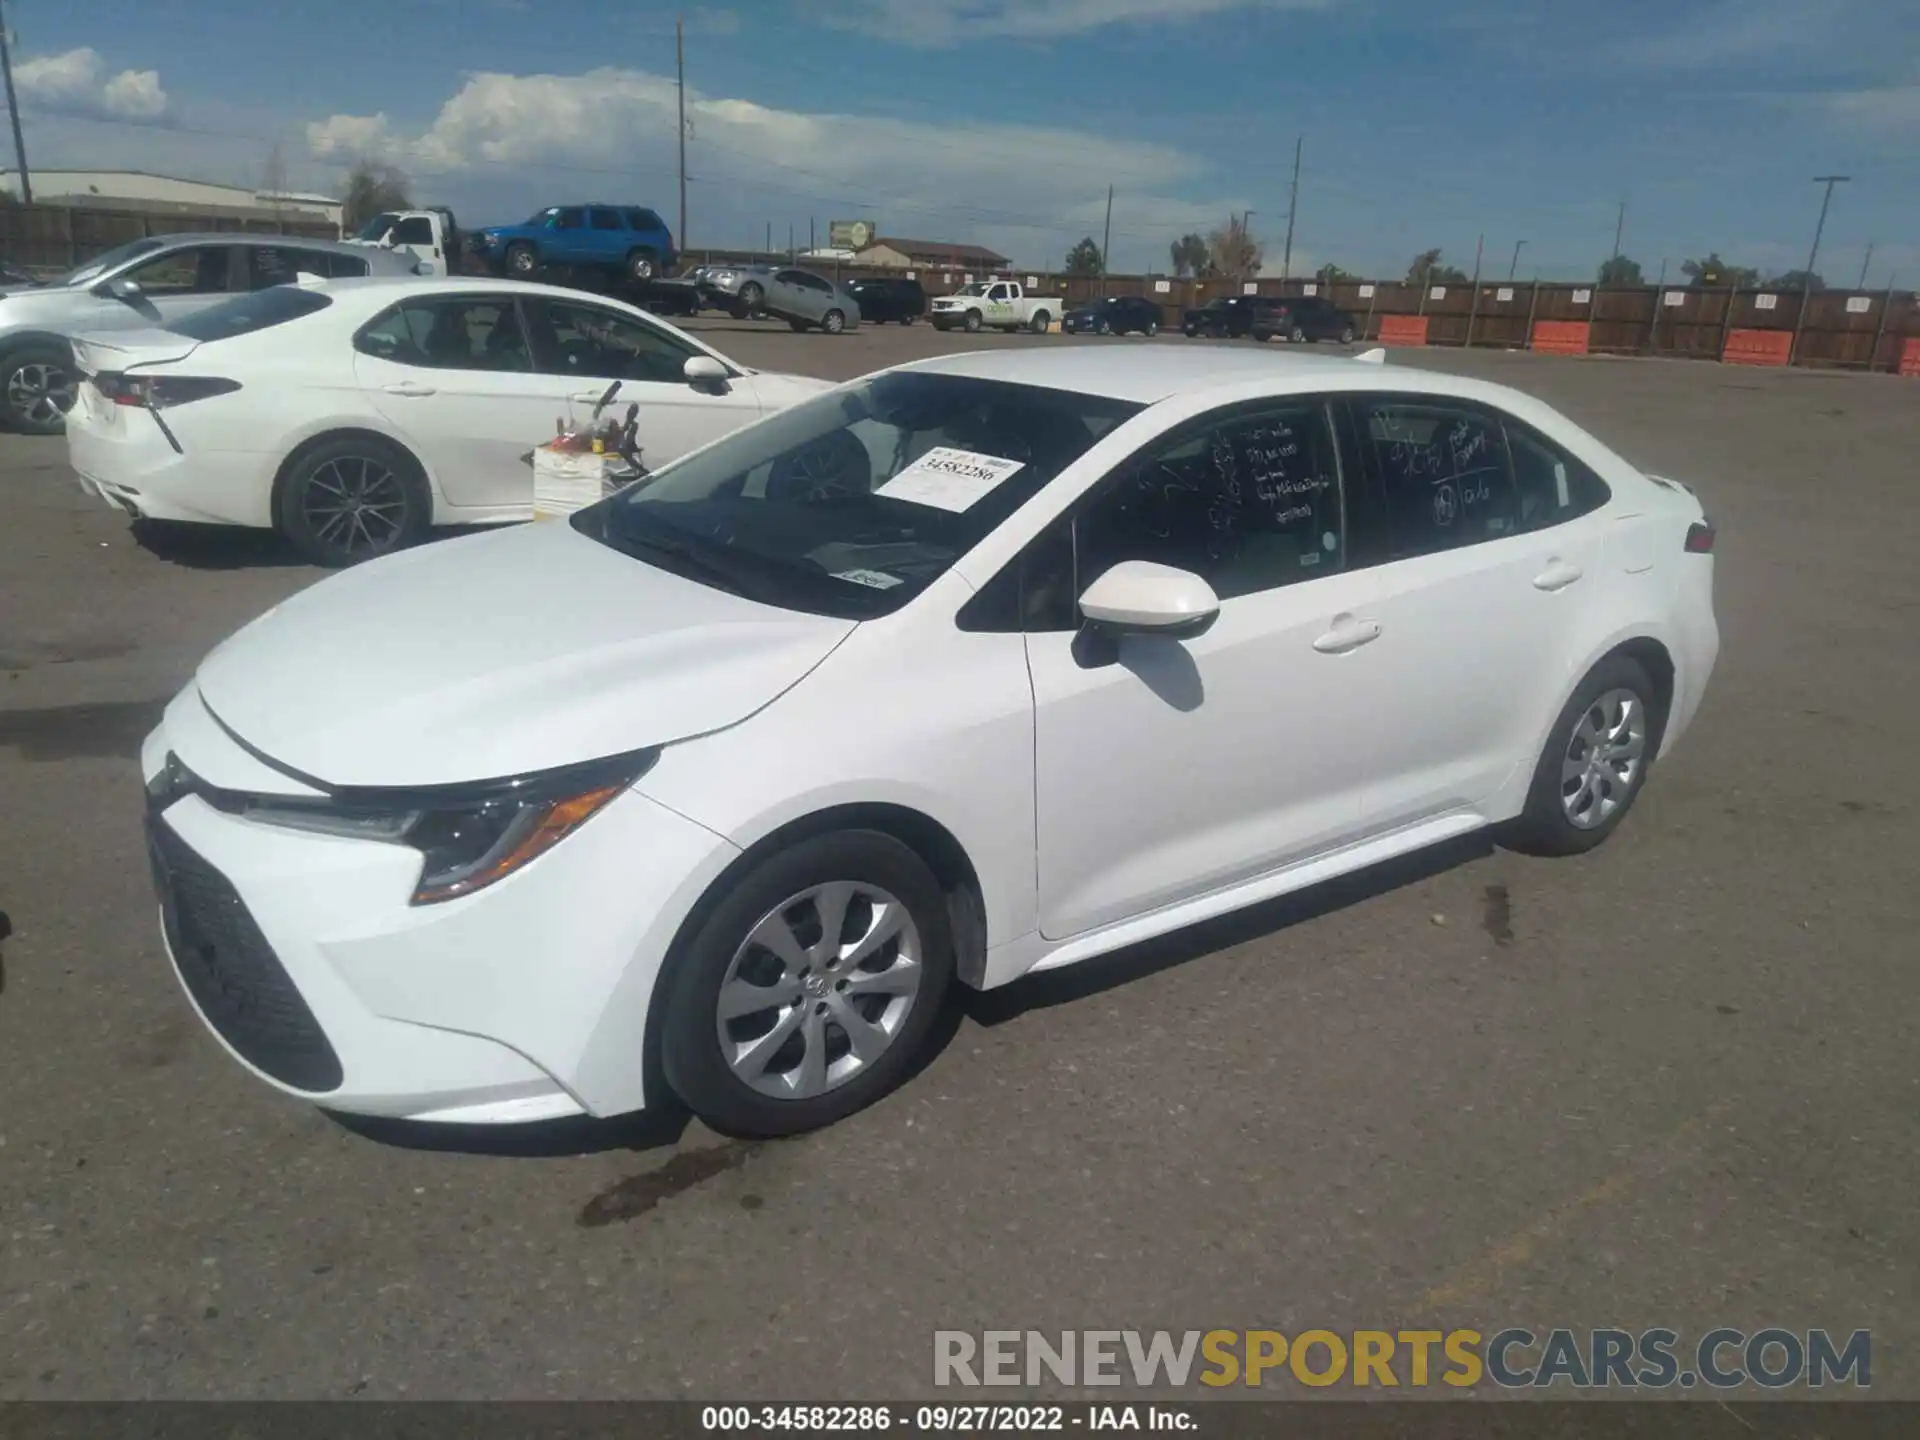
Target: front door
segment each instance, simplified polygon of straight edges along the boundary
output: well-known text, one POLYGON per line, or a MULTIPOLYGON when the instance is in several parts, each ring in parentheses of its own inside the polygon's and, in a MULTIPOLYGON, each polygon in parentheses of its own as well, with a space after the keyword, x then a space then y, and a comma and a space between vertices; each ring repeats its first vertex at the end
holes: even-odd
POLYGON ((165 328, 169 322, 225 300, 245 285, 244 275, 235 275, 236 263, 244 259, 235 245, 218 243, 175 248, 122 270, 114 280, 130 280, 140 286, 140 294, 131 298, 113 298, 102 301, 97 319, 73 329, 165 328))
POLYGON ((530 351, 512 296, 462 293, 446 296, 423 295, 403 301, 366 326, 355 339, 354 375, 372 403, 429 465, 448 504, 459 507, 532 506, 532 471, 519 458, 554 433, 555 418, 565 411, 550 395, 551 386, 533 371, 530 351))
POLYGON ((1380 681, 1365 619, 1375 579, 1347 567, 1342 473, 1326 404, 1307 398, 1236 407, 1157 442, 1102 483, 1072 518, 1075 595, 1112 565, 1127 558, 1157 561, 1201 574, 1222 599, 1217 622, 1196 639, 1127 637, 1106 648, 1069 628, 1027 636, 1036 707, 1036 804, 1042 934, 1061 939, 1237 883, 1340 845, 1369 832, 1371 758, 1355 740, 1380 681))
POLYGON ((762 406, 751 376, 735 376, 722 387, 696 388, 684 378, 685 361, 701 353, 643 317, 589 302, 529 296, 523 302, 530 319, 541 385, 552 406, 568 407, 582 424, 612 381, 622 382, 608 415, 618 420, 630 404, 639 404, 638 437, 644 465, 654 470, 760 416, 762 406))

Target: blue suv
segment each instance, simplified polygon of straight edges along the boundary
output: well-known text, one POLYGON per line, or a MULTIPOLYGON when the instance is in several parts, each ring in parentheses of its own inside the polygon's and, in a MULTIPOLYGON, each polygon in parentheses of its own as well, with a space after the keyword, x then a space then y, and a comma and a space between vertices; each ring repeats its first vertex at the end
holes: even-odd
POLYGON ((677 259, 672 234, 656 212, 640 207, 596 203, 546 208, 522 224, 484 229, 473 237, 474 248, 490 267, 528 278, 546 266, 571 266, 619 270, 638 282, 650 280, 669 271, 677 259))

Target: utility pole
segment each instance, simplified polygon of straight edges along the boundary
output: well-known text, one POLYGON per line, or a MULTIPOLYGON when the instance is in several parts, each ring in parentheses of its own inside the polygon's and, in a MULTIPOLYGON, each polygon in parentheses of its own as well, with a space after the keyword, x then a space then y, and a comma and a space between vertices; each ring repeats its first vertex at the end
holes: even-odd
POLYGON ((32 204, 31 185, 11 65, 10 38, 4 12, 4 6, 0 4, 0 73, 4 73, 4 83, 20 177, 21 201, 26 204, 32 204))
POLYGON ((1869 242, 1861 269, 1859 282, 1857 288, 1864 290, 1873 253, 1877 242, 1869 242))
POLYGON ((1813 183, 1824 184, 1825 190, 1807 265, 1803 277, 1803 288, 1797 315, 1789 361, 1791 365, 1797 356, 1809 304, 1814 268, 1835 185, 1849 182, 1851 177, 1840 175, 1813 177, 1813 183))
POLYGON ((684 252, 688 246, 687 225, 686 120, 685 110, 683 21, 676 19, 676 62, 678 117, 678 132, 679 248, 684 252))
POLYGON ((1511 263, 1510 264, 1508 280, 1514 279, 1517 269, 1517 264, 1522 249, 1527 242, 1523 239, 1516 242, 1511 263))
POLYGON ((1101 265, 1101 297, 1105 299, 1107 292, 1107 277, 1109 269, 1108 252, 1110 245, 1112 208, 1114 188, 1110 182, 1106 208, 1106 213, 1100 259, 1101 265))
POLYGON ((1290 279, 1290 263, 1295 224, 1303 142, 1303 137, 1296 137, 1296 152, 1290 194, 1286 239, 1283 254, 1283 282, 1290 279))
POLYGON ((1616 230, 1612 253, 1609 259, 1617 257, 1621 254, 1621 249, 1624 226, 1624 219, 1627 201, 1623 198, 1618 204, 1616 230))
POLYGON ((816 217, 809 217, 809 253, 817 250, 816 217))

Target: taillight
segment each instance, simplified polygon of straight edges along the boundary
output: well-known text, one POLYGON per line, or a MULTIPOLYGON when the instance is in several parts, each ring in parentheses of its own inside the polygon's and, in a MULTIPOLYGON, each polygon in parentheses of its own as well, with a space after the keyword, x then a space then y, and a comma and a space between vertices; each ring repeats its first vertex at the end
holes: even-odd
POLYGON ((1697 554, 1708 554, 1712 553, 1716 536, 1716 528, 1711 521, 1703 520, 1690 526, 1685 538, 1684 546, 1685 552, 1697 554))
POLYGON ((134 375, 105 372, 94 377, 94 383, 104 396, 116 405, 154 410, 176 407, 196 400, 233 392, 241 388, 239 382, 217 377, 134 375))

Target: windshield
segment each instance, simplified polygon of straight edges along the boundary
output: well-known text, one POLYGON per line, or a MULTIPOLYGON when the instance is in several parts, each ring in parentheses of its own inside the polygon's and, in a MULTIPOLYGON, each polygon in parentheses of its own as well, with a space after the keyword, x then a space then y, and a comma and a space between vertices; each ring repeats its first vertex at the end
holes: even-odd
POLYGON ((579 515, 579 528, 636 558, 773 606, 847 618, 867 619, 900 609, 1118 423, 1143 408, 1134 403, 968 377, 904 371, 884 373, 784 411, 735 433, 579 515))
POLYGON ((58 286, 70 286, 87 284, 109 271, 138 256, 160 248, 161 240, 148 238, 129 242, 100 254, 90 261, 48 283, 58 286))
POLYGON ((166 326, 172 332, 203 342, 244 335, 311 314, 328 307, 332 302, 327 296, 294 285, 280 284, 228 300, 175 319, 166 326))
POLYGON ((374 217, 356 233, 355 239, 366 241, 376 241, 384 237, 399 221, 399 215, 393 212, 385 212, 374 217))

